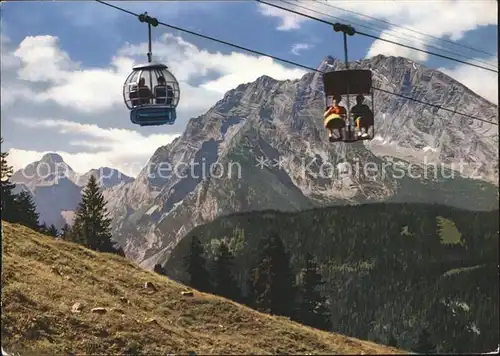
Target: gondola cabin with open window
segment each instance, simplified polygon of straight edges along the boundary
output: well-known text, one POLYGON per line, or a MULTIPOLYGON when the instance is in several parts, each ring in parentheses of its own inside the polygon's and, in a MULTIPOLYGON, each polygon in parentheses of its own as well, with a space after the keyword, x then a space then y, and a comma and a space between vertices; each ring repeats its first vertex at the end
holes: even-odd
POLYGON ((180 95, 179 85, 175 77, 171 74, 166 65, 157 63, 149 63, 147 64, 135 66, 125 82, 123 88, 123 96, 125 104, 130 111, 130 119, 132 123, 144 126, 171 125, 175 123, 176 117, 176 108, 178 104, 180 95))
POLYGON ((372 72, 369 70, 357 69, 350 69, 346 70, 329 72, 324 74, 323 78, 325 97, 325 110, 324 125, 330 132, 330 141, 355 142, 361 140, 371 140, 374 136, 374 106, 372 82, 372 72), (371 108, 366 103, 365 95, 371 97, 371 108), (354 102, 354 106, 350 107, 350 102, 354 102))

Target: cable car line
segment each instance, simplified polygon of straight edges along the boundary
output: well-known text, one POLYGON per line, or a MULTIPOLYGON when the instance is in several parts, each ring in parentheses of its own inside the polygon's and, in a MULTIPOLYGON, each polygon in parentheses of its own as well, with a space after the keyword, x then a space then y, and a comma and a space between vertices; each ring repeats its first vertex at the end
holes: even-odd
POLYGON ((318 0, 312 0, 317 3, 322 4, 328 7, 351 13, 367 18, 387 24, 391 26, 399 28, 418 34, 425 36, 444 42, 448 43, 467 49, 485 54, 491 56, 495 56, 494 54, 478 49, 449 40, 418 31, 405 26, 397 25, 388 21, 361 13, 355 11, 342 8, 331 4, 325 1, 324 3, 318 0))
MULTIPOLYGON (((176 30, 219 43, 252 53, 256 54, 298 67, 311 71, 324 74, 324 72, 315 68, 311 67, 295 62, 248 48, 229 42, 189 30, 157 21, 161 25, 176 30)), ((498 123, 488 120, 473 116, 434 104, 400 94, 388 91, 384 89, 376 87, 373 87, 373 89, 395 96, 425 105, 446 111, 472 119, 498 126, 498 123)), ((140 16, 133 12, 105 2, 101 0, 95 0, 95 1, 136 17, 140 16)))
MULTIPOLYGON (((496 73, 499 71, 493 69, 482 66, 472 63, 460 60, 455 58, 432 52, 421 49, 386 39, 366 33, 362 32, 356 31, 356 34, 362 35, 368 37, 379 40, 396 45, 410 49, 439 57, 445 59, 468 65, 496 73)), ((284 7, 274 4, 266 2, 262 0, 254 0, 260 3, 299 15, 331 26, 336 25, 329 21, 325 20, 306 14, 284 7)))
MULTIPOLYGON (((427 47, 436 49, 436 50, 456 56, 471 60, 478 63, 482 63, 487 66, 494 67, 492 68, 499 69, 491 64, 482 60, 477 59, 455 52, 451 51, 447 49, 423 42, 427 47)), ((295 6, 303 9, 309 11, 338 20, 343 21, 347 20, 332 15, 324 12, 318 11, 314 9, 297 4, 292 3, 284 0, 280 0, 280 1, 289 5, 295 6)), ((372 31, 380 32, 385 29, 371 27, 358 22, 350 21, 354 25, 365 28, 372 31)), ((387 36, 406 41, 409 39, 403 37, 403 34, 387 34, 387 36)), ((421 41, 423 40, 415 35, 408 35, 421 41)), ((320 3, 319 0, 315 2, 320 3)), ((294 1, 298 3, 298 0, 294 1)))
MULTIPOLYGON (((318 71, 316 69, 291 61, 255 50, 251 49, 229 42, 212 37, 182 28, 171 25, 161 22, 158 23, 169 28, 183 32, 199 37, 216 42, 232 47, 263 56, 277 60, 294 66, 303 68, 304 69, 318 71)), ((136 13, 105 2, 101 0, 94 0, 103 4, 137 17, 138 15, 136 13)))

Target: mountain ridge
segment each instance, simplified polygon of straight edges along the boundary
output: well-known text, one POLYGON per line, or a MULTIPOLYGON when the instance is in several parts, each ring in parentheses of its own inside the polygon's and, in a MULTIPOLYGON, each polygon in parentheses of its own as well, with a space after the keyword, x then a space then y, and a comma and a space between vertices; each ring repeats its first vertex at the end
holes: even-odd
POLYGON ((43 155, 39 161, 32 162, 25 167, 14 172, 10 180, 16 185, 14 192, 19 192, 23 190, 28 191, 33 196, 38 212, 40 215, 39 221, 49 225, 53 224, 56 228, 60 229, 66 224, 71 225, 73 214, 81 199, 81 192, 91 175, 96 176, 99 184, 104 188, 110 188, 131 182, 134 179, 126 175, 115 169, 107 167, 103 167, 96 169, 92 169, 83 174, 78 174, 64 160, 58 153, 48 153, 43 155))
MULTIPOLYGON (((328 142, 321 120, 323 111, 323 91, 321 73, 306 73, 301 79, 280 81, 263 75, 253 82, 242 84, 229 91, 204 114, 189 120, 183 134, 170 143, 157 149, 143 169, 133 181, 105 189, 105 195, 113 220, 114 236, 125 249, 126 255, 149 269, 156 263, 164 263, 169 252, 188 231, 197 225, 234 212, 266 209, 301 210, 317 206, 374 202, 384 200, 444 203, 479 210, 488 210, 497 203, 491 199, 498 184, 498 128, 491 124, 475 121, 379 91, 374 92, 376 137, 370 142, 348 144, 328 142), (370 162, 376 167, 377 175, 371 175, 363 168, 370 162), (267 160, 267 165, 259 169, 256 164, 262 156, 267 160), (169 174, 161 173, 167 165, 169 174)), ((473 115, 494 116, 498 122, 497 107, 445 74, 400 57, 379 56, 351 63, 350 68, 368 68, 372 70, 375 84, 383 89, 473 115)), ((344 63, 328 56, 319 66, 319 71, 344 69, 344 63)))
MULTIPOLYGON (((456 188, 449 184, 445 174, 450 175, 458 163, 471 166, 475 161, 480 163, 481 178, 489 182, 497 182, 497 137, 491 135, 494 125, 469 123, 446 112, 429 111, 421 105, 381 92, 374 93, 375 100, 380 103, 376 109, 377 136, 371 143, 331 144, 326 142, 326 135, 321 124, 323 97, 320 73, 307 73, 299 80, 278 81, 264 75, 252 83, 242 84, 228 92, 205 114, 190 120, 183 135, 170 144, 158 149, 134 183, 129 186, 129 196, 121 194, 117 201, 111 204, 115 216, 122 220, 115 231, 130 246, 136 243, 136 251, 128 250, 149 269, 156 262, 162 262, 167 258, 168 252, 192 227, 222 215, 243 209, 248 210, 273 208, 284 209, 290 204, 291 209, 306 209, 317 204, 353 203, 363 196, 360 202, 392 198, 414 201, 446 202, 457 205, 466 204, 473 209, 479 209, 479 205, 470 205, 468 195, 475 195, 467 189, 493 191, 492 186, 484 185, 480 179, 469 180, 465 168, 453 178, 464 200, 454 198, 456 188), (243 164, 246 172, 243 180, 233 177, 192 179, 145 177, 144 171, 155 172, 161 162, 181 162, 190 165, 201 163, 200 156, 206 157, 208 164, 215 162, 226 166, 235 161, 243 164), (430 177, 394 179, 383 176, 373 180, 361 171, 352 177, 343 173, 342 165, 354 165, 354 162, 373 162, 378 168, 394 160, 411 172, 414 164, 421 173, 427 173, 418 160, 425 148, 432 153, 430 177), (313 169, 304 176, 299 174, 302 168, 300 162, 303 157, 332 165, 336 171, 333 177, 313 177, 321 167, 313 169), (272 160, 285 156, 286 160, 277 170, 272 166, 260 171, 253 168, 260 155, 272 160), (401 149, 413 142, 418 154, 408 155, 401 149), (394 149, 384 151, 387 145, 376 143, 380 136, 385 140, 393 142, 394 149), (166 246, 156 255, 143 252, 162 244, 166 246), (127 221, 127 205, 133 209, 133 219, 127 221), (468 150, 472 136, 480 142, 468 150), (422 191, 420 198, 410 196, 413 191, 422 191), (437 115, 448 124, 434 122, 437 115), (412 124, 416 115, 421 122, 412 124), (196 189, 187 189, 192 184, 197 184, 196 189), (259 182, 265 182, 266 187, 258 186, 259 182), (391 115, 391 120, 383 119, 391 115)), ((451 94, 444 83, 453 79, 430 69, 423 69, 401 58, 378 56, 351 66, 372 67, 375 79, 386 90, 410 80, 405 89, 396 92, 416 95, 418 100, 432 101, 432 97, 439 97, 446 104, 453 103, 456 111, 473 112, 480 109, 491 114, 496 109, 488 105, 480 96, 466 97, 472 93, 456 82, 451 82, 451 94), (376 68, 392 69, 394 78, 387 79, 388 74, 376 68), (422 79, 432 83, 433 91, 422 87, 422 79)), ((332 63, 323 62, 318 69, 338 70, 344 65, 335 59, 332 63)), ((495 202, 490 201, 485 209, 491 208, 495 202)))

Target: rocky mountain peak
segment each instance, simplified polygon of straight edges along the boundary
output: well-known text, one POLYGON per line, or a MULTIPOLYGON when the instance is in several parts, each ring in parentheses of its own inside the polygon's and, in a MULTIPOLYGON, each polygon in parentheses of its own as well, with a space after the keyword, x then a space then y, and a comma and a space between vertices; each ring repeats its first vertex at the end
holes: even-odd
POLYGON ((47 153, 38 161, 29 164, 25 167, 15 172, 12 177, 13 182, 26 184, 32 191, 35 186, 48 185, 52 185, 63 179, 68 179, 72 181, 76 178, 76 174, 73 170, 63 159, 58 153, 47 153))
POLYGON ((122 184, 126 184, 132 182, 134 179, 120 172, 119 170, 107 167, 101 167, 97 169, 92 169, 88 172, 83 175, 78 177, 77 181, 75 181, 76 184, 82 187, 86 185, 89 179, 93 174, 102 188, 110 188, 117 185, 122 184))
POLYGON ((16 184, 16 193, 22 190, 27 190, 34 198, 37 209, 40 215, 40 221, 49 225, 54 224, 57 228, 61 228, 65 223, 71 224, 73 211, 77 206, 81 199, 81 193, 82 189, 87 183, 91 175, 95 175, 102 187, 108 189, 128 183, 132 182, 134 179, 126 175, 115 169, 107 167, 102 167, 98 169, 93 169, 82 175, 75 172, 63 159, 59 154, 53 153, 48 153, 42 156, 40 160, 29 164, 24 168, 17 171, 12 176, 11 181, 16 184))
POLYGON ((44 155, 43 155, 40 161, 40 162, 53 163, 62 163, 64 162, 63 157, 56 153, 48 153, 44 155))
MULTIPOLYGON (((243 211, 272 209, 289 211, 334 204, 347 204, 390 200, 395 201, 439 202, 459 206, 470 200, 466 194, 481 194, 473 182, 458 175, 454 183, 429 176, 417 178, 394 178, 393 174, 400 164, 403 170, 413 166, 421 167, 428 163, 454 168, 461 164, 471 169, 460 172, 464 177, 472 177, 472 165, 478 164, 483 181, 497 182, 498 173, 488 165, 499 160, 493 125, 472 123, 451 113, 379 91, 374 92, 374 104, 377 138, 370 142, 347 144, 330 144, 322 124, 324 101, 322 76, 320 72, 309 72, 299 80, 279 81, 264 75, 253 82, 240 85, 229 91, 205 114, 189 120, 184 134, 168 145, 158 148, 136 180, 115 189, 107 196, 108 206, 114 217, 114 233, 130 257, 149 267, 168 258, 169 251, 192 228, 218 216, 243 211), (368 162, 382 169, 375 175, 364 171, 363 164, 368 162), (469 187, 463 197, 450 187, 455 185, 459 190, 469 187), (260 159, 264 160, 262 166, 257 165, 260 159)), ((367 68, 373 71, 374 87, 484 117, 496 112, 496 108, 448 76, 403 58, 377 56, 372 58, 350 63, 350 68, 367 68)), ((328 56, 318 67, 321 72, 345 68, 342 60, 328 56)), ((470 209, 480 209, 494 204, 481 199, 470 209)))
MULTIPOLYGON (((172 249, 191 228, 220 216, 238 212, 272 209, 286 211, 295 211, 321 206, 386 201, 403 201, 440 203, 481 210, 497 204, 491 186, 483 182, 498 182, 498 129, 493 125, 470 120, 449 112, 422 104, 428 102, 476 116, 497 117, 497 107, 444 74, 399 57, 376 56, 369 59, 350 63, 350 68, 371 68, 375 89, 373 99, 375 118, 376 136, 373 141, 353 144, 330 143, 322 122, 324 107, 322 72, 309 72, 298 80, 279 81, 264 75, 253 82, 240 85, 229 91, 206 113, 190 120, 183 134, 168 145, 158 148, 135 180, 128 177, 117 184, 113 177, 105 190, 108 209, 113 216, 114 234, 129 257, 148 267, 164 262, 172 249), (462 171, 451 179, 435 176, 415 176, 415 169, 419 172, 428 164, 462 171), (368 163, 378 169, 375 175, 363 168, 368 163), (389 93, 405 95, 417 100, 404 99, 389 93), (400 174, 411 170, 412 175, 400 174)), ((328 56, 318 67, 320 71, 338 70, 345 68, 342 60, 328 56)), ((85 175, 116 176, 110 168, 102 175, 95 169, 85 175)), ((371 96, 365 100, 371 106, 371 96)))

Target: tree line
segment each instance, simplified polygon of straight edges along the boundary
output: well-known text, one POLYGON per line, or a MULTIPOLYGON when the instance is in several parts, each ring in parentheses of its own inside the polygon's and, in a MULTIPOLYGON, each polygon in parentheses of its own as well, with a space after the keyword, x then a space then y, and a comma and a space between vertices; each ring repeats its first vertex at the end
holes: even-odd
POLYGON ((184 283, 191 283, 187 268, 181 268, 184 257, 191 249, 191 237, 196 236, 204 247, 207 269, 211 271, 214 261, 214 246, 221 241, 225 241, 235 256, 232 272, 248 300, 252 290, 245 281, 252 275, 263 251, 259 241, 275 233, 282 239, 297 285, 304 283, 303 271, 311 253, 325 283, 315 289, 326 297, 331 321, 331 331, 362 339, 424 353, 432 349, 438 352, 467 352, 490 351, 498 340, 498 289, 498 212, 475 212, 427 204, 369 204, 351 207, 330 207, 294 213, 272 212, 251 212, 222 217, 192 230, 174 249, 164 267, 169 277, 184 283))
MULTIPOLYGON (((187 284, 191 287, 203 292, 215 294, 239 303, 245 304, 254 309, 268 314, 287 317, 296 322, 326 331, 332 331, 332 323, 329 298, 322 293, 321 288, 325 283, 316 260, 310 253, 306 254, 305 263, 297 280, 291 267, 288 254, 280 237, 274 234, 259 240, 259 254, 246 282, 247 288, 244 294, 234 272, 234 256, 226 242, 221 242, 212 258, 208 257, 201 242, 196 236, 192 236, 189 250, 184 257, 184 267, 189 277, 187 284)), ((430 333, 425 327, 420 333, 411 351, 421 353, 436 353, 436 344, 432 342, 430 333)), ((392 333, 387 344, 394 347, 399 346, 396 339, 392 333)), ((154 268, 155 272, 165 275, 165 269, 158 263, 154 268)))
POLYGON ((76 210, 72 226, 66 224, 59 230, 53 223, 49 226, 43 222, 39 223, 39 214, 32 195, 29 191, 14 192, 16 185, 10 181, 13 171, 13 167, 9 165, 7 160, 8 152, 1 152, 1 219, 13 223, 17 223, 47 235, 80 244, 90 249, 101 252, 116 253, 124 256, 124 252, 113 244, 111 232, 111 220, 108 216, 106 203, 95 176, 91 176, 82 193, 82 198, 76 210))
MULTIPOLYGON (((302 271, 300 281, 297 282, 289 261, 288 255, 281 239, 277 234, 262 239, 259 244, 259 255, 255 261, 246 281, 246 292, 242 289, 234 271, 234 261, 235 257, 228 243, 221 241, 212 257, 208 257, 200 240, 195 235, 191 239, 190 247, 184 258, 184 267, 189 276, 188 285, 200 291, 215 294, 248 306, 254 309, 265 313, 287 317, 294 321, 320 329, 331 330, 331 322, 327 298, 320 293, 320 288, 324 283, 316 262, 312 255, 308 255, 302 271)), ((153 268, 157 273, 166 274, 164 268, 158 264, 153 268)))

